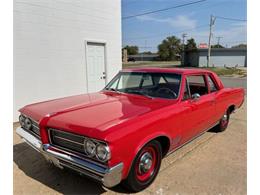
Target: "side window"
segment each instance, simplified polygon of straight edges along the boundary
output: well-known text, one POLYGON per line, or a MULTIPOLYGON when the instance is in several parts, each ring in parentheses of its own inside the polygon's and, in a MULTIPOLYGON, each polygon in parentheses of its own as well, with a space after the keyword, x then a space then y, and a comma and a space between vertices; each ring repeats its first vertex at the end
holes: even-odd
POLYGON ((188 76, 187 79, 190 91, 191 96, 192 95, 196 93, 197 93, 201 96, 207 94, 208 92, 208 90, 206 82, 204 75, 191 75, 193 76, 188 76))
POLYGON ((210 92, 214 92, 217 91, 217 88, 211 77, 208 75, 207 77, 210 89, 210 92))

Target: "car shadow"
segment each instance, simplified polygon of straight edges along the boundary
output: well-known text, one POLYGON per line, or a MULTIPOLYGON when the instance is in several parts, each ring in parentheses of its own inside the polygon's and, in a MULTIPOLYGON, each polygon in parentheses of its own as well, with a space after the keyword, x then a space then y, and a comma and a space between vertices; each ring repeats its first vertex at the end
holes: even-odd
POLYGON ((206 132, 213 133, 217 134, 218 132, 218 126, 217 125, 213 127, 206 132))
MULTIPOLYGON (((40 154, 25 143, 20 143, 13 146, 13 156, 14 162, 18 167, 21 170, 28 176, 37 181, 53 189, 54 190, 63 194, 102 194, 108 190, 100 184, 96 182, 85 176, 82 176, 75 172, 67 169, 62 170, 47 162, 45 158, 40 154)), ((117 186, 109 189, 116 192, 127 193, 121 186, 117 186)), ((14 186, 15 188, 16 178, 14 178, 14 186)), ((26 185, 26 181, 24 181, 24 185, 26 185)), ((22 182, 21 180, 18 182, 22 182)))

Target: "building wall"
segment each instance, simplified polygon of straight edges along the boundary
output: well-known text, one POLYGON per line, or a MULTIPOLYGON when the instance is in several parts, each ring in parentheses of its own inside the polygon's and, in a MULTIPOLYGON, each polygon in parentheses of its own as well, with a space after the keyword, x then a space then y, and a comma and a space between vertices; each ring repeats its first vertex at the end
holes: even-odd
POLYGON ((85 41, 100 41, 106 43, 106 49, 107 81, 109 81, 118 71, 122 67, 121 62, 121 0, 115 0, 111 1, 101 0, 27 0, 22 1, 14 0, 14 117, 14 121, 18 119, 18 114, 17 110, 27 104, 61 97, 85 93, 87 92, 86 71, 85 41))
MULTIPOLYGON (((220 49, 214 50, 214 48, 211 52, 210 66, 219 67, 234 67, 238 66, 239 67, 243 67, 245 66, 246 54, 246 50, 244 49, 220 49)), ((200 50, 199 55, 199 66, 202 67, 207 65, 207 50, 200 50)))
MULTIPOLYGON (((210 62, 210 66, 219 67, 244 67, 245 65, 245 56, 211 56, 210 62)), ((207 66, 207 57, 205 56, 200 56, 199 59, 199 65, 200 67, 204 67, 207 66)))
MULTIPOLYGON (((211 52, 210 67, 214 66, 215 67, 237 67, 235 66, 241 67, 245 67, 246 65, 246 57, 247 53, 246 49, 212 49, 211 52)), ((207 66, 207 56, 208 52, 207 49, 199 49, 196 51, 190 51, 186 53, 185 60, 187 65, 190 66, 197 66, 202 67, 207 66)))

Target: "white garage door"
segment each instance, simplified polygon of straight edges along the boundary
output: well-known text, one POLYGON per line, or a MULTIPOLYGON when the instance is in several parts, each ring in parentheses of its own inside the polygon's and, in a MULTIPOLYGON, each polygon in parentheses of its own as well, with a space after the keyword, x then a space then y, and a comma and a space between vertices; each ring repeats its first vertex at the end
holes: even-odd
POLYGON ((104 88, 105 86, 106 77, 105 66, 105 46, 104 44, 92 43, 87 43, 86 49, 87 65, 87 87, 88 87, 87 91, 90 92, 96 92, 104 88))

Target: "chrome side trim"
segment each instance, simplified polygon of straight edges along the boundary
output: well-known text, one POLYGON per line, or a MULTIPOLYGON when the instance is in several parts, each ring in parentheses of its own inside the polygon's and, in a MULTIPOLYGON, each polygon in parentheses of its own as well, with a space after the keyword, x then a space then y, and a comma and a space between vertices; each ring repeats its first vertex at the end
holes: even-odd
POLYGON ((104 186, 108 187, 112 187, 120 183, 122 179, 123 162, 121 162, 114 166, 110 167, 103 165, 102 166, 97 163, 88 160, 74 154, 72 155, 62 151, 56 150, 56 148, 49 144, 44 144, 38 139, 19 126, 16 130, 16 132, 26 143, 39 152, 49 161, 56 165, 57 167, 61 168, 66 167, 74 170, 80 173, 90 177, 98 181, 102 182, 104 186))
POLYGON ((209 130, 216 126, 219 122, 214 123, 212 126, 211 126, 197 135, 195 136, 191 139, 179 146, 168 152, 165 156, 166 158, 168 156, 179 149, 191 142, 205 133, 209 130))

